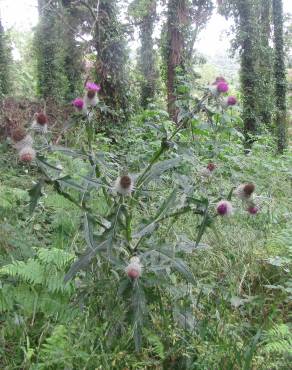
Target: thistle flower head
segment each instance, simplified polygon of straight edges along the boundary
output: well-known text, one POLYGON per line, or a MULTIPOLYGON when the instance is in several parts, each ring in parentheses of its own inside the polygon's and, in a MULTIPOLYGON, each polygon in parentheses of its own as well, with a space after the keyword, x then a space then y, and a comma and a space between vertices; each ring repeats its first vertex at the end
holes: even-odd
POLYGON ((207 165, 207 169, 212 172, 216 169, 216 165, 214 163, 210 163, 207 165))
POLYGON ((237 104, 237 101, 236 97, 232 96, 228 96, 227 99, 226 103, 227 103, 228 106, 233 106, 237 104))
POLYGON ((14 143, 16 143, 22 141, 26 136, 27 135, 25 130, 21 127, 17 127, 19 128, 14 129, 12 133, 11 137, 14 143))
POLYGON ((246 184, 241 184, 236 188, 235 192, 234 192, 236 196, 240 199, 245 200, 249 199, 255 190, 255 185, 252 183, 244 183, 246 184))
POLYGON ((23 139, 19 141, 15 141, 13 147, 14 145, 15 149, 19 151, 25 147, 32 147, 33 143, 33 137, 32 139, 31 135, 27 134, 23 139))
POLYGON ((221 76, 217 76, 219 77, 216 77, 216 79, 213 83, 213 85, 217 85, 221 82, 226 82, 225 78, 221 76))
POLYGON ((125 196, 130 195, 134 189, 134 185, 132 177, 128 175, 124 175, 119 177, 118 177, 114 185, 114 190, 118 193, 125 196))
POLYGON ((209 163, 206 167, 202 168, 199 172, 200 176, 207 178, 209 178, 213 175, 212 174, 216 167, 215 164, 211 163, 209 163))
POLYGON ((76 109, 80 111, 82 110, 84 106, 84 102, 82 98, 77 98, 73 100, 72 104, 76 109))
POLYGON ((46 115, 44 113, 40 112, 41 113, 37 113, 35 114, 35 118, 36 122, 40 125, 44 125, 43 126, 47 124, 48 123, 48 119, 46 115))
POLYGON ((29 146, 27 146, 23 148, 19 151, 19 160, 22 162, 30 163, 31 162, 35 159, 36 155, 35 150, 31 147, 29 146))
POLYGON ((217 205, 216 210, 217 210, 217 214, 221 216, 228 216, 232 214, 233 212, 233 207, 231 203, 229 201, 225 200, 221 200, 217 205))
POLYGON ((47 132, 47 124, 48 120, 47 116, 43 113, 37 113, 34 115, 34 119, 31 126, 32 129, 42 134, 48 133, 47 132))
POLYGON ((248 213, 252 215, 256 215, 259 211, 259 208, 258 207, 254 205, 250 205, 247 209, 248 213))
POLYGON ((142 270, 142 265, 141 265, 139 257, 133 257, 130 259, 130 263, 126 266, 125 271, 129 278, 133 279, 137 279, 141 276, 142 270))
POLYGON ((96 92, 92 90, 88 90, 84 97, 84 101, 85 107, 89 107, 91 106, 93 107, 97 105, 99 100, 98 99, 96 92))
POLYGON ((218 83, 217 86, 217 91, 220 93, 226 93, 229 89, 229 87, 227 83, 228 82, 222 81, 218 83))
POLYGON ((101 86, 98 84, 96 84, 92 82, 87 82, 85 86, 86 90, 90 91, 99 92, 101 90, 101 86))

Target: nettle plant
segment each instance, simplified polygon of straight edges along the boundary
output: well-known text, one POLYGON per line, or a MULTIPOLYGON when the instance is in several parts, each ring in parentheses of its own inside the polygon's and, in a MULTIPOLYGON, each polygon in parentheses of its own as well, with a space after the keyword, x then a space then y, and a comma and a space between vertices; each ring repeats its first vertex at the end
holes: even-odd
MULTIPOLYGON (((216 218, 230 216, 233 212, 231 198, 233 193, 243 200, 253 215, 259 211, 251 199, 255 188, 253 184, 241 184, 234 192, 232 187, 225 195, 224 200, 220 194, 210 197, 199 195, 196 189, 200 181, 206 186, 216 170, 215 163, 209 163, 195 179, 190 168, 195 160, 191 150, 176 140, 181 132, 189 129, 189 120, 194 119, 190 114, 182 117, 177 127, 170 130, 163 130, 160 147, 151 155, 148 163, 143 163, 140 170, 132 173, 119 164, 120 159, 111 153, 95 150, 95 122, 92 118, 92 109, 99 105, 96 96, 98 89, 96 84, 87 83, 85 100, 78 99, 73 102, 80 115, 81 120, 86 120, 88 149, 79 150, 51 145, 36 154, 36 162, 43 175, 37 184, 30 190, 32 212, 36 206, 45 184, 50 184, 61 195, 76 205, 83 213, 83 229, 86 249, 78 252, 79 256, 65 274, 65 283, 77 278, 78 286, 83 286, 81 297, 84 297, 84 289, 93 290, 90 280, 99 285, 100 297, 110 295, 109 307, 105 307, 105 300, 101 305, 101 310, 119 312, 119 316, 113 318, 114 333, 131 329, 137 351, 141 350, 142 338, 151 322, 155 327, 155 314, 159 313, 161 318, 170 317, 186 329, 191 329, 190 319, 196 301, 193 297, 192 288, 196 286, 196 279, 186 261, 188 254, 202 245, 201 240, 207 229, 215 227, 216 218), (64 175, 64 169, 52 163, 53 152, 61 152, 83 163, 83 169, 80 174, 64 175), (171 228, 177 225, 182 229, 181 217, 187 214, 194 224, 192 229, 197 230, 195 240, 182 241, 178 238, 169 238, 171 228), (173 181, 173 177, 182 172, 181 181, 173 181)), ((198 103, 193 114, 205 109, 204 98, 198 103)), ((216 98, 221 92, 218 84, 216 88, 216 98)), ((209 90, 208 100, 213 95, 209 90)))

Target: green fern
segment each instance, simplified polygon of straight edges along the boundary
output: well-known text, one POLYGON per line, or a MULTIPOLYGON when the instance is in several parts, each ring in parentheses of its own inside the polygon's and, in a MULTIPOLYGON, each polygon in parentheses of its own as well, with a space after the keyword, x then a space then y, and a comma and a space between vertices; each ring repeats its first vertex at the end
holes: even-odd
POLYGON ((164 346, 160 338, 156 335, 145 329, 144 331, 145 333, 145 337, 146 337, 148 342, 151 346, 154 353, 159 359, 163 360, 165 359, 165 355, 164 346))
POLYGON ((68 368, 73 368, 73 362, 72 364, 73 357, 70 350, 70 345, 68 337, 67 330, 64 325, 59 325, 54 328, 51 336, 47 338, 45 342, 42 346, 39 355, 39 361, 37 369, 49 369, 58 367, 59 368, 67 367, 68 368))
POLYGON ((26 262, 20 261, 16 261, 10 264, 5 266, 0 269, 0 275, 7 275, 11 277, 19 278, 21 281, 25 281, 34 285, 44 283, 44 278, 45 276, 44 271, 44 267, 37 261, 33 259, 30 259, 26 262))
POLYGON ((39 369, 37 370, 46 369, 44 370, 53 369, 53 370, 66 368, 67 369, 79 368, 77 364, 79 359, 86 363, 90 356, 85 352, 79 348, 79 344, 75 347, 71 336, 68 329, 63 325, 57 325, 54 329, 50 337, 48 337, 42 345, 39 352, 37 364, 33 365, 31 369, 39 369))
POLYGON ((64 251, 60 249, 54 248, 53 248, 49 250, 47 249, 39 249, 37 253, 38 258, 39 258, 42 263, 50 265, 52 264, 56 265, 59 269, 61 269, 71 264, 74 259, 75 258, 73 254, 64 251))
POLYGON ((58 314, 65 314, 68 309, 68 304, 69 298, 73 290, 72 284, 64 284, 64 278, 66 267, 74 260, 74 255, 66 252, 62 250, 53 248, 54 249, 39 249, 36 254, 35 258, 29 258, 26 262, 22 261, 15 261, 6 265, 0 269, 0 276, 16 279, 18 283, 5 286, 0 291, 0 311, 4 312, 12 309, 14 304, 25 312, 29 316, 38 311, 43 312, 49 315, 58 312, 58 314))
POLYGON ((292 354, 292 335, 291 330, 288 325, 284 324, 279 324, 281 325, 276 325, 264 334, 266 345, 265 343, 264 352, 266 353, 291 356, 292 354))

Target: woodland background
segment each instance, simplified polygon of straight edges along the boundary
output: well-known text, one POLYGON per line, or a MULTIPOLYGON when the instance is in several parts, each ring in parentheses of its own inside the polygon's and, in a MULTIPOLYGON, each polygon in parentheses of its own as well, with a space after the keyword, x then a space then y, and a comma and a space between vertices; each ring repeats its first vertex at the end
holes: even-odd
POLYGON ((291 316, 292 204, 291 110, 292 106, 292 16, 284 13, 282 0, 120 0, 38 0, 39 23, 27 33, 13 28, 5 29, 0 18, 0 305, 0 369, 288 369, 292 356, 291 316), (232 40, 229 53, 209 61, 195 46, 215 11, 233 23, 229 35, 232 40), (30 132, 35 112, 44 112, 48 118, 48 134, 34 136, 36 157, 32 163, 24 164, 18 158, 10 138, 18 127, 30 132), (98 103, 85 118, 72 104, 75 98, 83 95, 88 81, 99 83, 98 103), (232 193, 238 185, 249 181, 256 185, 255 202, 258 214, 252 216, 232 193), (115 178, 126 173, 133 174, 135 189, 132 197, 115 197, 111 191, 115 178), (143 265, 141 278, 134 281, 124 276, 129 258, 138 253, 143 265), (229 107, 224 99, 228 96, 214 91, 214 80, 222 76, 229 84, 229 95, 236 97, 237 105, 229 107), (215 204, 222 199, 232 200, 235 211, 231 218, 217 217, 215 204), (216 170, 206 178, 206 167, 213 163, 216 170))

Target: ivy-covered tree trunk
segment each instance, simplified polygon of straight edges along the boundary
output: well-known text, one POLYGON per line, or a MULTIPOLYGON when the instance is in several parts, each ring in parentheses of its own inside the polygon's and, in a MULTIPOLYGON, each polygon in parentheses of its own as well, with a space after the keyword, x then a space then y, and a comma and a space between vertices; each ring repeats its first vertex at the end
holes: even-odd
POLYGON ((76 40, 76 35, 78 27, 79 20, 78 19, 78 11, 71 0, 62 0, 62 3, 64 12, 63 16, 64 20, 64 28, 62 37, 63 41, 64 49, 64 73, 66 77, 67 81, 67 91, 65 91, 65 96, 66 100, 71 100, 77 95, 81 88, 82 83, 81 79, 82 73, 82 54, 81 47, 78 47, 76 40))
POLYGON ((128 112, 128 84, 126 76, 126 65, 128 60, 128 56, 126 48, 126 42, 122 26, 118 18, 119 10, 116 0, 100 0, 98 11, 98 18, 96 22, 95 29, 94 42, 97 54, 96 59, 96 68, 97 80, 101 86, 101 93, 106 104, 116 112, 119 119, 126 117, 128 112))
POLYGON ((11 92, 10 86, 9 75, 9 64, 10 60, 9 55, 10 52, 7 45, 7 42, 3 26, 2 27, 1 18, 0 21, 0 98, 4 95, 9 94, 7 93, 11 92))
POLYGON ((282 0, 273 0, 273 12, 274 34, 274 43, 275 55, 274 66, 275 88, 276 119, 276 122, 278 134, 278 152, 282 154, 287 145, 287 132, 286 93, 287 89, 285 67, 284 41, 283 30, 283 4, 282 0))
POLYGON ((37 91, 38 95, 46 100, 62 100, 64 95, 64 87, 66 90, 66 79, 63 72, 63 62, 61 53, 60 26, 57 21, 56 8, 56 4, 54 1, 46 0, 38 0, 39 18, 39 22, 36 33, 35 42, 35 46, 37 61, 37 91))
POLYGON ((237 5, 239 18, 241 51, 240 55, 241 65, 240 77, 241 81, 242 101, 243 110, 242 115, 244 124, 245 144, 247 149, 251 147, 253 140, 253 136, 256 132, 257 126, 257 117, 256 119, 257 111, 257 77, 255 63, 256 63, 255 46, 255 33, 253 19, 253 7, 252 0, 238 0, 237 5))
POLYGON ((143 80, 141 86, 141 103, 142 107, 146 108, 149 102, 153 100, 155 93, 155 87, 157 76, 157 72, 155 64, 155 59, 153 37, 154 24, 156 16, 156 0, 149 0, 146 4, 145 15, 142 16, 140 27, 140 36, 141 42, 140 59, 139 64, 142 75, 143 80))
POLYGON ((167 86, 167 102, 168 112, 172 120, 177 123, 178 109, 176 105, 177 97, 176 93, 177 73, 179 68, 184 70, 185 35, 185 29, 188 23, 188 13, 187 0, 169 0, 168 5, 167 32, 166 52, 167 86))
POLYGON ((259 92, 258 96, 259 96, 258 102, 259 104, 258 111, 260 120, 265 124, 269 126, 271 125, 273 106, 274 95, 273 92, 273 65, 272 61, 273 51, 269 44, 271 33, 271 0, 260 0, 259 12, 260 16, 258 48, 259 52, 258 56, 259 92))

